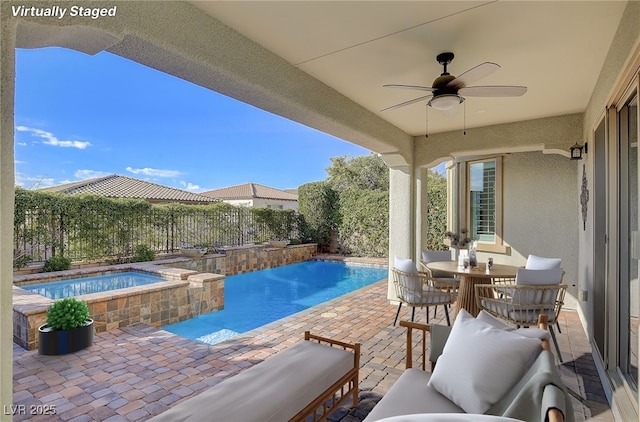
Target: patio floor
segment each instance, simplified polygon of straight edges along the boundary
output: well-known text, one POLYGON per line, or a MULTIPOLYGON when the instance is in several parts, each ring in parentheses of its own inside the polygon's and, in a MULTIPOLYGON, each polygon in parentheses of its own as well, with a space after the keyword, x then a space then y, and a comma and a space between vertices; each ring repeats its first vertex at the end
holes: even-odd
MULTIPOLYGON (((77 353, 59 357, 38 355, 37 351, 27 351, 14 344, 14 409, 20 410, 13 420, 136 421, 147 419, 290 346, 301 340, 305 330, 344 341, 358 341, 362 343, 360 402, 358 408, 342 408, 332 415, 331 421, 361 421, 404 370, 405 330, 391 325, 397 308, 386 300, 387 282, 381 281, 370 286, 299 313, 218 345, 209 346, 145 325, 132 326, 97 334, 93 346, 77 353), (30 411, 54 410, 56 415, 32 415, 30 411)), ((565 362, 559 368, 566 385, 582 397, 583 402, 573 399, 576 421, 614 421, 595 369, 588 342, 575 311, 562 311, 560 324, 563 332, 557 336, 565 362)), ((437 317, 429 322, 444 324, 444 315, 440 307, 437 317)), ((424 312, 416 312, 416 321, 425 322, 424 312)), ((403 308, 401 317, 410 318, 410 311, 403 308)))

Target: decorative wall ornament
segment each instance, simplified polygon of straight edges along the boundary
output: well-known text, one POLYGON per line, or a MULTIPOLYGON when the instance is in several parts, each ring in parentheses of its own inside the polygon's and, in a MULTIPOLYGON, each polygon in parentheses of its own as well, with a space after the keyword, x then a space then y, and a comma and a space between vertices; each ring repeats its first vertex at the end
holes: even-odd
POLYGON ((582 213, 583 225, 583 230, 586 230, 586 225, 588 206, 589 196, 589 192, 587 184, 586 170, 586 166, 587 165, 583 164, 583 171, 580 200, 582 213))

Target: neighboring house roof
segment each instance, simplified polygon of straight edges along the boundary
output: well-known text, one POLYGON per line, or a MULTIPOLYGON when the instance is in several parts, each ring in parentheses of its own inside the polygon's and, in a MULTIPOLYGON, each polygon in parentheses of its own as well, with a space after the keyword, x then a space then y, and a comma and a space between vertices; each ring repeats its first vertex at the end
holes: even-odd
POLYGON ((298 196, 297 195, 278 189, 250 182, 249 183, 212 190, 206 192, 202 192, 201 195, 222 200, 247 199, 267 199, 285 201, 298 201, 298 196))
POLYGON ((112 198, 127 198, 144 199, 150 202, 176 202, 192 204, 199 204, 217 202, 215 199, 206 196, 129 177, 114 174, 108 176, 84 180, 41 189, 41 191, 58 192, 72 195, 86 193, 94 194, 112 198))

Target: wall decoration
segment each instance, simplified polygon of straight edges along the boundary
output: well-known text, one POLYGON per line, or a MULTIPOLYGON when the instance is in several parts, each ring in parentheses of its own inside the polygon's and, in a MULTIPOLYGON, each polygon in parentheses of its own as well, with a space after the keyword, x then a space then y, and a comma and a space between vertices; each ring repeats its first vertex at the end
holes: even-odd
POLYGON ((586 170, 586 166, 587 165, 583 164, 583 171, 580 200, 582 213, 583 225, 583 230, 586 230, 586 225, 587 215, 589 196, 589 192, 587 184, 586 170))

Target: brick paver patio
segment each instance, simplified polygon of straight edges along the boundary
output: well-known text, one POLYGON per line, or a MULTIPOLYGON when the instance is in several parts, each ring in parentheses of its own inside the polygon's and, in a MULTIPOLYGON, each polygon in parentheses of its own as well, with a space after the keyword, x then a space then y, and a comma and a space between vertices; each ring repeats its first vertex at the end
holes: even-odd
MULTIPOLYGON (((58 357, 38 355, 37 351, 28 352, 14 345, 14 408, 19 413, 14 420, 53 421, 136 421, 145 420, 245 369, 300 341, 305 330, 341 340, 362 342, 360 405, 353 409, 346 407, 333 414, 331 421, 361 421, 404 370, 405 333, 403 328, 391 326, 396 308, 386 300, 387 282, 383 281, 299 313, 218 345, 209 346, 145 325, 132 326, 97 334, 93 346, 77 353, 58 357), (55 411, 55 415, 30 415, 31 411, 55 411)), ((560 323, 563 332, 557 336, 565 362, 559 368, 566 385, 583 398, 582 402, 573 399, 576 421, 614 421, 597 375, 590 352, 589 344, 575 312, 563 310, 560 323)), ((444 313, 440 308, 437 317, 429 322, 444 323, 444 313)), ((425 322, 424 312, 417 312, 416 321, 425 322)), ((405 309, 400 317, 409 318, 411 312, 405 309)))

